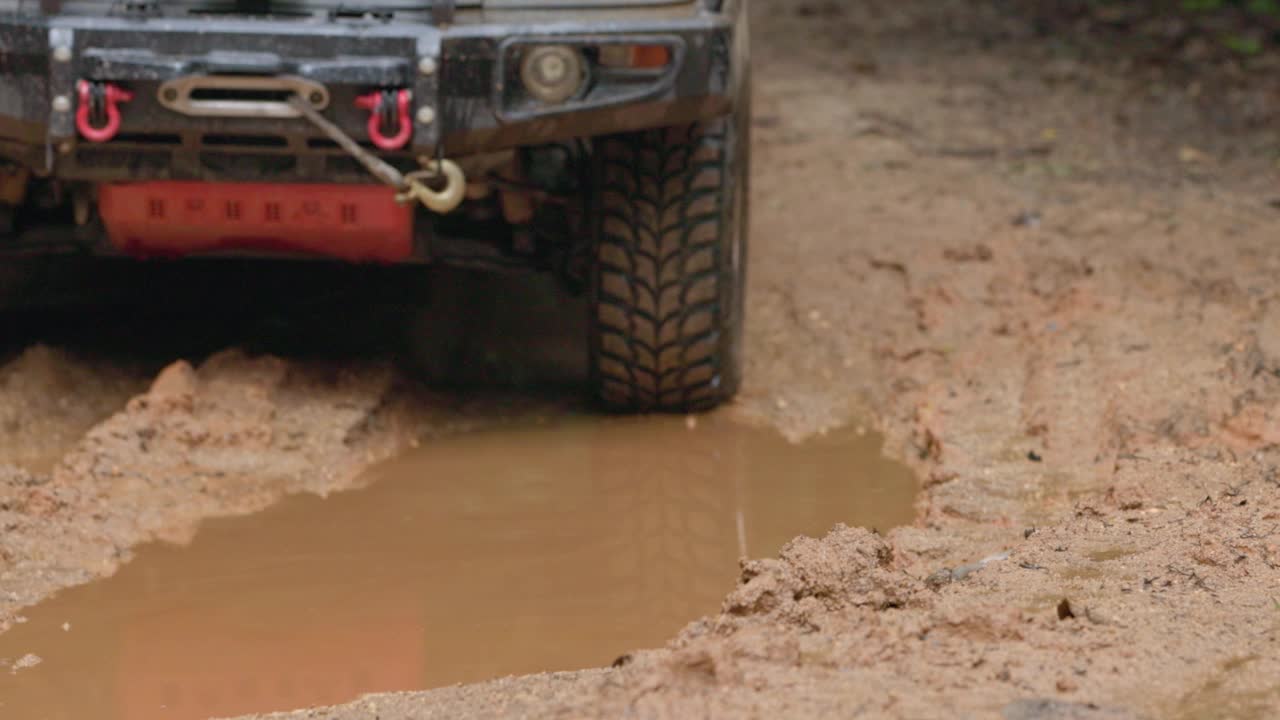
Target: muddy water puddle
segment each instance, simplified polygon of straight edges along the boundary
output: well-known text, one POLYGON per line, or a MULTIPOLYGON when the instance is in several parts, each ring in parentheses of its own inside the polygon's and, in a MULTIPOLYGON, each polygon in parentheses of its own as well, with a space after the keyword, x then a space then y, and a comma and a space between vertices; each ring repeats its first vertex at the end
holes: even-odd
POLYGON ((110 579, 69 590, 26 612, 27 619, 0 638, 0 717, 29 719, 184 720, 343 702, 367 692, 418 689, 513 674, 603 666, 630 649, 660 646, 686 623, 716 609, 735 581, 739 556, 770 556, 796 534, 821 535, 837 522, 885 529, 908 522, 917 485, 906 469, 880 456, 878 437, 844 430, 795 446, 773 433, 712 417, 689 427, 683 418, 575 420, 474 434, 431 443, 374 469, 365 488, 328 497, 296 496, 256 515, 206 522, 190 546, 149 545, 110 579))

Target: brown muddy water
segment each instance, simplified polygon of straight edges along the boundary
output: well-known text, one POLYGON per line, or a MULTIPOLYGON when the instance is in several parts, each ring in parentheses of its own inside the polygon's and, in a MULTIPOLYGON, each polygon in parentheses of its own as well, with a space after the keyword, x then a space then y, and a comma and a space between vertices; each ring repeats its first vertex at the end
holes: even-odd
POLYGON ((771 556, 796 534, 821 535, 838 522, 884 529, 911 521, 916 482, 906 469, 882 457, 877 436, 844 430, 795 446, 773 433, 711 416, 692 423, 682 418, 571 419, 439 440, 375 468, 364 488, 329 496, 295 496, 257 515, 206 522, 190 546, 147 545, 111 579, 71 589, 26 612, 27 620, 0 637, 0 715, 27 720, 186 720, 348 701, 366 692, 419 689, 513 674, 603 666, 630 649, 659 646, 688 622, 716 610, 736 579, 738 558, 771 556))

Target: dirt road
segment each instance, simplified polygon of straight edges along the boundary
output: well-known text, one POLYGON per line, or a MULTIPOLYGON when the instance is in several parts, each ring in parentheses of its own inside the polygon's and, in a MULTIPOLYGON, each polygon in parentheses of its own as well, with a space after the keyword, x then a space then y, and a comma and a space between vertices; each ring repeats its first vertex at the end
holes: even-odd
MULTIPOLYGON (((1263 718, 1280 715, 1280 313, 1276 312, 1280 225, 1273 60, 1218 60, 1195 35, 1171 55, 1153 52, 1166 27, 1117 17, 1053 16, 958 2, 756 2, 757 96, 748 383, 732 412, 800 438, 857 417, 874 422, 888 439, 885 452, 914 466, 924 483, 917 522, 881 536, 854 528, 797 540, 777 558, 751 561, 718 615, 693 622, 664 648, 635 652, 610 669, 516 678, 421 693, 369 697, 344 708, 302 711, 306 718, 685 717, 1263 718), (1112 44, 1107 33, 1122 21, 1133 42, 1112 44)), ((383 361, 221 351, 192 365, 168 363, 163 344, 140 360, 89 348, 16 350, 0 371, 0 446, 12 461, 0 474, 0 617, 4 623, 56 589, 109 574, 145 539, 189 537, 202 517, 254 511, 291 492, 328 492, 347 486, 366 465, 416 441, 572 405, 576 398, 546 391, 434 391, 383 361)), ((392 314, 422 338, 419 356, 433 371, 557 383, 576 373, 574 303, 508 279, 439 294, 432 312, 392 314), (445 343, 449 302, 489 297, 494 286, 542 300, 521 305, 542 326, 486 307, 475 335, 445 343)))

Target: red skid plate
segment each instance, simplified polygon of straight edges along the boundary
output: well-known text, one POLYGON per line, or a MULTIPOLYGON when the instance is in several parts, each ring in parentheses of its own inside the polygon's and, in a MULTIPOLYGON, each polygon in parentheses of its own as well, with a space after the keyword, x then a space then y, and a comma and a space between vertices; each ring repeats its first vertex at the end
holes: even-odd
POLYGON ((412 255, 413 210, 396 202, 393 191, 385 187, 348 185, 169 182, 103 184, 99 189, 99 211, 112 244, 125 253, 140 256, 176 256, 228 250, 296 253, 325 256, 351 261, 399 262, 412 255))

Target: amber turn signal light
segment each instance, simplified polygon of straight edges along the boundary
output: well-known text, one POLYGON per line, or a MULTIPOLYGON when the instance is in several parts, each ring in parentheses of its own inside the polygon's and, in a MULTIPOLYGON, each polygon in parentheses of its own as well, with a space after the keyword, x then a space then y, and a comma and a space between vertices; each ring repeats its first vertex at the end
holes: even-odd
POLYGON ((601 45, 599 52, 599 62, 602 66, 616 68, 656 69, 665 67, 671 63, 671 53, 669 47, 665 45, 601 45))

